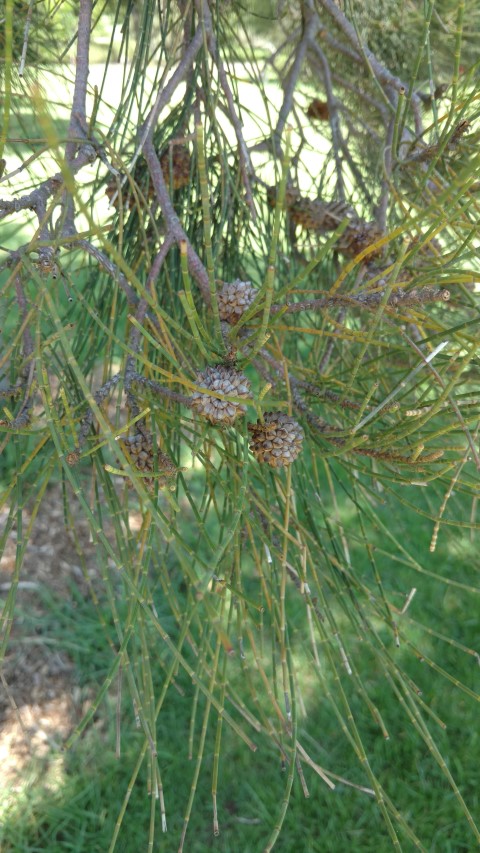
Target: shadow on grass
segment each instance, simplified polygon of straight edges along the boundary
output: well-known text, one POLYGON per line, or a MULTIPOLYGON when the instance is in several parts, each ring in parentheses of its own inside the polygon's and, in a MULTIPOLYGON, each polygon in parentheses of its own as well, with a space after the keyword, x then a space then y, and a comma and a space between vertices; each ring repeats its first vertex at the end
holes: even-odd
MULTIPOLYGON (((43 763, 35 760, 28 765, 4 809, 0 838, 1 853, 67 853, 104 853, 108 850, 134 767, 143 745, 143 736, 135 727, 131 705, 124 689, 121 734, 121 758, 115 758, 115 691, 113 687, 83 737, 66 753, 51 752, 43 763)), ((464 816, 442 773, 402 711, 400 704, 366 654, 362 674, 372 701, 380 708, 391 735, 386 742, 362 699, 344 677, 345 685, 371 766, 387 792, 428 850, 438 853, 466 853, 474 848, 464 816)), ((256 853, 264 848, 281 808, 287 777, 277 752, 266 736, 252 733, 258 751, 252 752, 224 723, 218 789, 220 836, 213 837, 211 785, 217 715, 212 710, 202 766, 184 850, 194 853, 215 850, 225 853, 256 853)), ((275 849, 283 853, 342 853, 346 850, 386 853, 393 848, 374 798, 340 782, 332 792, 307 765, 303 767, 310 795, 307 800, 296 777, 286 819, 275 849)), ((160 833, 160 809, 156 803, 156 849, 164 853, 177 849, 195 767, 204 709, 203 699, 199 700, 194 728, 192 761, 187 756, 194 688, 190 679, 181 673, 176 681, 184 694, 170 688, 157 725, 158 760, 165 794, 168 834, 160 833)), ((50 610, 34 624, 36 636, 56 637, 60 649, 63 642, 75 666, 75 684, 100 684, 112 660, 108 640, 114 638, 113 625, 106 632, 99 626, 97 612, 89 602, 78 603, 74 613, 61 601, 50 599, 50 610)), ((477 714, 475 703, 451 685, 445 685, 438 695, 425 696, 449 726, 432 732, 439 750, 452 756, 451 768, 472 811, 478 810, 479 788, 477 714)), ((342 733, 334 714, 318 687, 305 698, 306 716, 300 716, 298 738, 318 764, 358 785, 368 785, 368 779, 342 733)), ((148 767, 145 761, 131 794, 115 848, 120 853, 147 851, 151 801, 148 791, 148 767)), ((156 696, 162 688, 162 670, 155 663, 157 637, 152 636, 151 647, 156 696)), ((238 660, 229 661, 229 679, 233 686, 241 690, 242 669, 238 660)), ((422 682, 426 666, 412 656, 408 673, 414 681, 422 682)), ((413 849, 411 842, 400 835, 403 850, 413 849)))
MULTIPOLYGON (((40 767, 31 777, 29 786, 16 795, 16 801, 4 817, 0 836, 2 853, 33 853, 37 851, 89 853, 107 852, 142 738, 126 725, 123 732, 123 755, 118 761, 113 757, 113 731, 106 738, 91 730, 79 746, 62 758, 61 778, 55 791, 42 785, 40 767)), ((220 836, 213 837, 210 789, 212 741, 203 766, 185 849, 194 853, 216 850, 226 853, 255 853, 262 850, 272 829, 282 801, 286 777, 268 745, 260 743, 255 756, 226 733, 220 777, 219 804, 220 836)), ((332 793, 307 769, 305 774, 311 796, 306 800, 296 779, 285 823, 275 849, 283 853, 357 850, 384 853, 393 849, 373 798, 339 783, 332 793)), ((381 776, 389 776, 389 785, 406 818, 421 807, 422 816, 421 838, 429 851, 459 853, 473 850, 465 824, 452 797, 448 797, 428 756, 419 754, 407 733, 394 744, 386 744, 378 740, 372 762, 385 765, 381 776), (397 779, 393 768, 402 766, 403 780, 397 779)), ((175 703, 165 713, 158 732, 159 760, 164 784, 168 832, 161 835, 159 808, 157 812, 158 841, 155 849, 168 853, 177 848, 194 767, 185 754, 190 710, 188 697, 175 703)), ((123 853, 147 850, 150 803, 144 771, 134 785, 115 849, 123 853)), ((324 764, 339 768, 341 747, 332 750, 330 741, 324 764)), ((474 788, 473 774, 478 777, 472 742, 471 759, 462 769, 474 788)), ((321 732, 324 721, 320 713, 308 721, 321 732)), ((402 838, 402 850, 414 848, 402 838)))

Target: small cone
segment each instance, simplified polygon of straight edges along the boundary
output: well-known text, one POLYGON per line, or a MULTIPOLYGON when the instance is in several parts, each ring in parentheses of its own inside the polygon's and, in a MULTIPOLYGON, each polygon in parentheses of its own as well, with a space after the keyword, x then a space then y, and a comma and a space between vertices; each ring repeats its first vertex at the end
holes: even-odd
POLYGON ((164 453, 160 450, 154 451, 152 436, 148 433, 144 432, 139 432, 134 435, 127 438, 121 441, 122 448, 125 450, 132 464, 143 474, 152 474, 152 476, 142 478, 145 487, 152 492, 156 479, 160 487, 167 485, 175 475, 177 470, 171 459, 164 453), (155 455, 157 464, 157 474, 155 477, 155 455))
MULTIPOLYGON (((298 189, 288 185, 286 188, 283 207, 288 210, 292 205, 300 200, 301 196, 298 189)), ((276 205, 278 191, 276 186, 272 186, 267 189, 267 201, 270 207, 275 207, 276 205)))
POLYGON ((218 365, 214 367, 208 367, 201 373, 197 375, 196 384, 205 389, 201 392, 197 391, 191 397, 191 408, 213 424, 230 425, 241 415, 246 411, 246 406, 240 403, 219 399, 208 392, 237 397, 245 398, 249 396, 250 384, 245 375, 230 367, 222 365, 218 365))
POLYGON ((310 104, 306 112, 306 113, 309 118, 323 121, 327 121, 330 115, 329 110, 328 103, 319 99, 314 99, 310 104))
POLYGON ((342 202, 325 202, 319 199, 313 200, 302 198, 293 204, 289 209, 290 216, 295 225, 299 225, 305 229, 320 232, 335 230, 345 217, 350 216, 352 212, 351 208, 346 204, 342 202))
POLYGON ((231 283, 225 283, 218 294, 218 302, 220 319, 229 323, 234 326, 243 314, 253 302, 257 293, 257 289, 248 281, 245 282, 238 279, 231 283))
MULTIPOLYGON (((107 184, 105 189, 105 193, 110 202, 115 208, 119 208, 119 201, 118 186, 116 181, 113 177, 107 184)), ((130 191, 130 186, 127 182, 121 189, 122 207, 127 206, 129 210, 135 206, 135 199, 133 195, 130 191)))
POLYGON ((304 433, 300 425, 290 416, 280 412, 265 412, 263 421, 259 420, 254 424, 249 424, 248 429, 251 435, 250 449, 258 461, 266 463, 275 468, 286 467, 291 464, 301 452, 304 433))
MULTIPOLYGON (((365 222, 362 220, 357 220, 348 226, 336 245, 337 250, 349 257, 354 257, 367 248, 379 240, 383 235, 379 229, 375 222, 365 222)), ((382 255, 382 248, 380 247, 371 252, 368 257, 369 261, 382 255)))
POLYGON ((69 466, 75 466, 78 462, 80 458, 80 453, 78 449, 74 449, 74 450, 69 452, 66 456, 66 461, 69 466))
MULTIPOLYGON (((307 230, 312 230, 318 232, 324 232, 336 229, 345 217, 353 217, 353 209, 345 203, 338 201, 326 202, 321 199, 311 199, 301 196, 297 189, 287 186, 284 202, 284 207, 288 212, 293 223, 302 227, 307 230)), ((267 192, 268 203, 273 207, 276 203, 277 191, 275 187, 270 187, 267 192)))
POLYGON ((164 178, 167 186, 171 186, 173 190, 177 190, 187 185, 190 179, 190 170, 191 160, 189 150, 185 145, 177 146, 172 147, 172 153, 168 150, 161 156, 160 161, 164 178))

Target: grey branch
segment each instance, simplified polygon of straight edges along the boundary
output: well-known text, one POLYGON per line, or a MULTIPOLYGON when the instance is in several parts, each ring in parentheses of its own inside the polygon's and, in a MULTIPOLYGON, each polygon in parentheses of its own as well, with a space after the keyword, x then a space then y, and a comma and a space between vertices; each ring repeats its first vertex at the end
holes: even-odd
MULTIPOLYGON (((385 87, 389 87, 400 93, 408 91, 408 85, 398 77, 394 75, 382 64, 368 47, 360 41, 354 27, 347 19, 337 4, 332 0, 316 0, 336 23, 360 58, 372 71, 380 83, 385 87)), ((421 132, 422 125, 420 116, 421 100, 414 92, 411 96, 411 104, 414 115, 417 134, 421 132)))
MULTIPOLYGON (((12 200, 4 200, 0 199, 0 220, 13 213, 29 209, 37 212, 39 208, 45 209, 48 198, 53 195, 64 187, 64 177, 61 172, 57 172, 56 174, 46 180, 37 188, 31 192, 12 200)), ((95 161, 97 154, 94 147, 89 144, 85 144, 80 150, 72 162, 69 167, 72 174, 74 175, 86 165, 95 161)))
POLYGON ((315 53, 319 60, 322 67, 323 76, 327 99, 329 119, 332 135, 332 140, 337 176, 337 196, 340 201, 345 201, 345 189, 340 152, 344 147, 340 125, 336 99, 335 98, 333 92, 330 68, 326 56, 316 42, 312 39, 309 46, 315 53))
POLYGON ((71 249, 81 248, 85 251, 92 257, 96 259, 99 264, 120 286, 126 295, 129 302, 136 305, 139 300, 136 293, 129 283, 126 277, 118 268, 103 252, 88 241, 82 239, 69 243, 71 249))
POLYGON ((167 225, 167 235, 177 243, 185 242, 187 246, 187 256, 189 268, 207 304, 210 304, 210 292, 208 274, 202 262, 193 248, 182 226, 171 201, 157 154, 149 131, 149 133, 143 144, 143 152, 158 200, 167 225))
MULTIPOLYGON (((312 310, 316 311, 332 307, 337 307, 342 304, 346 307, 365 308, 369 310, 375 310, 383 299, 385 295, 381 289, 373 292, 366 292, 354 294, 341 294, 297 302, 286 303, 286 305, 273 305, 271 311, 272 316, 282 311, 286 313, 296 313, 312 310)), ((387 301, 387 307, 391 308, 414 307, 430 302, 438 301, 447 302, 450 298, 450 293, 447 289, 428 286, 407 291, 399 287, 393 291, 387 301)))
POLYGON ((199 16, 203 16, 203 21, 208 49, 217 67, 219 78, 228 106, 228 114, 236 135, 240 161, 240 167, 248 205, 255 219, 256 214, 249 177, 254 176, 254 171, 247 146, 244 139, 241 120, 237 112, 225 68, 221 59, 214 33, 212 18, 207 0, 196 0, 196 6, 199 16))
POLYGON ((86 120, 86 98, 89 69, 89 54, 92 10, 92 0, 80 0, 78 24, 77 52, 74 89, 68 134, 69 138, 66 148, 66 159, 68 163, 72 160, 77 143, 73 140, 85 138, 86 120))
POLYGON ((309 3, 308 14, 303 35, 297 47, 293 63, 284 86, 284 99, 279 114, 278 120, 273 135, 273 140, 275 152, 279 154, 280 148, 280 142, 283 131, 289 115, 292 109, 295 89, 308 49, 321 25, 317 15, 313 14, 309 3))

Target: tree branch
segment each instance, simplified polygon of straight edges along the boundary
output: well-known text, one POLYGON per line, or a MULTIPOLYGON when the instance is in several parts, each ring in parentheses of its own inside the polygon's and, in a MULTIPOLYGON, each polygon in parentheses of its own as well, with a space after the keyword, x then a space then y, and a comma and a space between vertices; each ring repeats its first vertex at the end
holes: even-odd
MULTIPOLYGON (((382 289, 372 292, 364 292, 357 294, 336 294, 332 296, 298 302, 288 302, 283 305, 278 304, 271 307, 271 315, 281 312, 291 314, 306 311, 316 311, 341 305, 348 307, 364 308, 368 310, 375 310, 385 297, 382 289)), ((399 287, 390 294, 387 301, 387 307, 394 308, 421 306, 426 303, 438 301, 447 302, 450 298, 450 293, 447 289, 426 286, 406 291, 399 287)))
POLYGON ((324 53, 315 41, 311 39, 309 46, 314 51, 320 62, 322 67, 328 108, 328 113, 332 136, 332 140, 337 176, 337 196, 340 201, 345 201, 345 190, 342 165, 342 160, 340 155, 340 151, 343 147, 343 141, 340 126, 336 98, 334 97, 329 63, 324 53))
POLYGON ((219 78, 228 106, 228 114, 236 135, 239 153, 240 167, 246 196, 246 200, 254 219, 257 217, 253 199, 250 178, 255 175, 249 152, 243 136, 242 122, 237 112, 225 68, 219 54, 217 42, 214 34, 212 18, 207 0, 195 0, 197 11, 203 22, 208 49, 217 67, 219 78))
POLYGON ((276 126, 273 132, 273 143, 275 153, 280 154, 281 149, 280 147, 281 137, 289 115, 292 109, 294 93, 300 73, 306 57, 307 51, 321 25, 318 16, 313 13, 313 9, 310 2, 304 5, 307 7, 305 27, 302 37, 296 48, 294 60, 284 85, 284 97, 282 105, 280 109, 276 126))
POLYGON ((81 239, 73 242, 69 244, 71 250, 81 248, 91 256, 96 259, 99 264, 120 286, 126 295, 129 302, 135 305, 139 302, 139 297, 129 283, 126 277, 118 268, 103 252, 88 241, 81 239))
POLYGON ((92 0, 80 0, 78 20, 78 32, 75 80, 68 134, 69 140, 66 147, 66 160, 68 164, 73 160, 77 144, 76 140, 85 138, 86 118, 86 98, 89 69, 89 54, 92 10, 92 0))
MULTIPOLYGON (((370 67, 379 81, 385 86, 394 88, 398 93, 408 91, 408 86, 398 77, 394 75, 382 64, 368 47, 360 41, 354 27, 347 19, 339 7, 333 0, 317 0, 324 9, 331 17, 346 37, 358 55, 360 60, 370 67)), ((418 95, 412 94, 412 108, 419 112, 421 104, 418 95)))
POLYGON ((151 138, 152 126, 143 144, 143 152, 157 197, 165 219, 167 228, 167 236, 178 244, 185 241, 187 248, 187 257, 189 268, 198 285, 206 304, 210 304, 210 291, 208 275, 204 266, 191 244, 182 226, 171 201, 157 154, 151 138))
MULTIPOLYGON (((45 210, 48 198, 53 195, 64 187, 65 178, 61 170, 43 182, 34 190, 24 195, 12 200, 6 200, 0 199, 0 221, 13 213, 28 209, 36 211, 39 206, 45 210)), ((76 174, 86 165, 95 162, 97 155, 94 146, 88 144, 83 146, 74 159, 69 165, 69 170, 73 176, 76 174)))

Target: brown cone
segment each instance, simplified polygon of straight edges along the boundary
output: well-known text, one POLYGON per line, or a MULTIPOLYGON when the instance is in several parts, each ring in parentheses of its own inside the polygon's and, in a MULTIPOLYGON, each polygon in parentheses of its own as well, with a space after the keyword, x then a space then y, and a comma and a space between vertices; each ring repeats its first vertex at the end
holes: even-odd
POLYGON ((249 424, 248 429, 251 435, 250 449, 258 461, 266 463, 273 467, 287 467, 297 458, 301 451, 304 433, 300 425, 289 415, 279 412, 270 411, 264 414, 263 421, 259 420, 254 424, 249 424))
POLYGON ((230 425, 241 415, 246 411, 246 406, 240 403, 219 399, 208 392, 213 392, 228 396, 245 398, 249 396, 250 384, 245 375, 239 372, 232 367, 221 365, 208 367, 197 376, 196 384, 205 389, 203 392, 197 391, 193 393, 191 400, 191 408, 213 424, 230 425))
POLYGON ((152 490, 156 479, 160 487, 167 485, 174 476, 177 470, 171 459, 164 453, 160 449, 154 452, 153 439, 149 433, 143 432, 139 432, 134 435, 127 438, 121 441, 122 448, 127 452, 131 462, 140 473, 145 474, 152 474, 152 477, 146 477, 142 478, 145 486, 150 492, 152 490), (157 475, 155 478, 155 455, 157 464, 157 475))
POLYGON ((242 281, 238 279, 231 283, 224 283, 222 288, 218 293, 218 302, 220 319, 234 325, 236 324, 242 315, 249 307, 255 298, 258 291, 249 281, 242 281))

